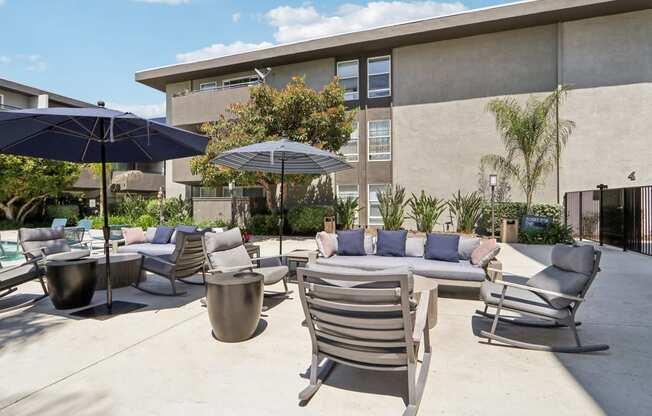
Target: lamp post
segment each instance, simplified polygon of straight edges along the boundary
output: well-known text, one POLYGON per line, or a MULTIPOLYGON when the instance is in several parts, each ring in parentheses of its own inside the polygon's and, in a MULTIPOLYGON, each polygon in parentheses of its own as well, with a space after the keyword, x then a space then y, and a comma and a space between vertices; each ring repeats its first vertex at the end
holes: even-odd
MULTIPOLYGON (((604 184, 596 185, 600 192, 599 195, 600 195, 599 208, 599 245, 602 246, 603 244, 603 227, 604 223, 603 221, 604 217, 603 213, 604 209, 603 199, 604 201, 604 189, 608 189, 608 185, 604 184)), ((581 222, 581 217, 580 220, 581 222)))
POLYGON ((159 187, 159 190, 157 195, 158 199, 159 207, 159 224, 162 225, 164 221, 164 205, 165 195, 163 187, 159 187))
POLYGON ((495 238, 495 209, 494 205, 495 199, 495 188, 497 184, 497 175, 495 174, 490 174, 489 177, 489 182, 491 189, 491 226, 492 238, 495 238))

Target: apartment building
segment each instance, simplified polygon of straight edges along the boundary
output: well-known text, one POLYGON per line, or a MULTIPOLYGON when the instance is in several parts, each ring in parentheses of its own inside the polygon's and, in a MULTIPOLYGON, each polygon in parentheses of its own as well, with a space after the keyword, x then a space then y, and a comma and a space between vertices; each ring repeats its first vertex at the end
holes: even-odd
MULTIPOLYGON (((92 104, 12 81, 0 78, 0 111, 33 108, 64 107, 92 107, 92 104)), ((113 192, 130 192, 150 194, 156 194, 165 183, 164 176, 164 163, 114 163, 111 183, 113 192)), ((81 191, 90 197, 97 197, 99 193, 99 179, 89 170, 84 169, 70 191, 81 191)))
MULTIPOLYGON (((141 71, 134 75, 137 81, 166 93, 168 123, 195 130, 202 122, 214 120, 232 103, 248 100, 250 87, 262 81, 258 73, 272 69, 263 81, 281 89, 292 76, 303 75, 310 86, 319 90, 337 74, 346 90, 347 106, 358 109, 356 128, 349 142, 341 151, 355 169, 335 174, 335 190, 340 197, 358 196, 363 210, 359 218, 362 225, 380 224, 376 191, 389 184, 400 184, 416 194, 422 190, 445 199, 458 190, 465 192, 477 190, 481 156, 504 151, 492 115, 485 110, 489 99, 510 95, 524 102, 530 95, 544 96, 563 84, 573 88, 562 108, 559 117, 575 121, 577 126, 563 152, 559 165, 535 197, 535 202, 558 202, 566 191, 591 189, 601 182, 616 187, 631 185, 628 175, 635 170, 636 185, 652 184, 652 145, 652 1, 565 0, 540 0, 523 2, 284 45, 241 54, 141 71)), ((227 189, 202 189, 199 178, 190 173, 187 159, 168 162, 166 185, 168 193, 187 196, 220 195, 227 189)), ((511 200, 523 199, 517 184, 512 184, 511 200)), ((242 195, 256 190, 241 189, 242 195)))

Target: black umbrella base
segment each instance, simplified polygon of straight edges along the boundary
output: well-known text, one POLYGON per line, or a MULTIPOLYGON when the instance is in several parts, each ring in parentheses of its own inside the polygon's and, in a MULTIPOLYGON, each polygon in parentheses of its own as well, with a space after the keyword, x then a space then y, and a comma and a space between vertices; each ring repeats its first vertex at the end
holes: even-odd
POLYGON ((100 320, 106 320, 116 316, 134 311, 147 306, 148 305, 133 302, 119 301, 113 301, 110 310, 107 303, 94 306, 71 313, 72 316, 83 318, 90 318, 100 320))

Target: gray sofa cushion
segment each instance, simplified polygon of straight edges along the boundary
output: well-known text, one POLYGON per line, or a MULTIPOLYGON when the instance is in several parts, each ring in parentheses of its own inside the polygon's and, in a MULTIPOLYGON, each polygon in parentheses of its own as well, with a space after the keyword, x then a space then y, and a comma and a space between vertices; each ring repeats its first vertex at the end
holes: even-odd
POLYGON ((206 248, 206 252, 209 253, 230 249, 243 244, 242 239, 242 235, 240 229, 236 227, 226 231, 217 233, 213 232, 206 232, 204 235, 206 248))
POLYGON ((149 255, 155 256, 162 255, 170 255, 174 252, 175 246, 174 244, 161 244, 144 243, 140 244, 137 244, 121 246, 118 247, 118 253, 143 253, 149 255))
POLYGON ((481 282, 485 280, 485 273, 483 269, 473 266, 467 261, 461 261, 457 263, 424 259, 415 257, 385 257, 373 255, 366 256, 335 256, 328 258, 317 258, 317 265, 341 267, 353 269, 372 271, 376 271, 401 267, 410 267, 415 274, 427 277, 451 280, 473 282, 481 282))
POLYGON ((561 269, 583 274, 589 276, 592 274, 594 265, 594 248, 591 246, 574 246, 558 244, 553 247, 551 254, 551 264, 561 269))
POLYGON ((407 230, 401 230, 391 231, 378 229, 377 234, 376 254, 380 256, 405 257, 406 249, 407 230))
MULTIPOLYGON (((566 271, 554 266, 548 266, 528 280, 526 284, 532 287, 574 296, 578 296, 585 286, 589 279, 587 275, 570 271, 566 271)), ((552 307, 559 309, 567 307, 574 301, 549 294, 538 294, 541 298, 550 303, 552 307)))
POLYGON ((470 260, 472 252, 480 245, 481 239, 477 237, 461 236, 459 242, 458 247, 458 251, 459 259, 464 260, 470 260))
MULTIPOLYGON (((502 305, 508 308, 512 307, 521 310, 561 320, 568 318, 570 315, 569 309, 556 309, 551 307, 540 298, 533 293, 529 291, 522 289, 511 287, 507 289, 505 299, 502 305)), ((490 305, 497 306, 500 300, 503 286, 493 282, 486 281, 481 285, 480 298, 490 305)))

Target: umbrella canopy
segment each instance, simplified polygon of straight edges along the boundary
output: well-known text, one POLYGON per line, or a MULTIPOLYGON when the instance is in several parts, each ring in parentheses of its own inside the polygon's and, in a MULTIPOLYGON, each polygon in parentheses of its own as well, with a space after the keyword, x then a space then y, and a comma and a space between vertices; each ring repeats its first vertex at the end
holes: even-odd
POLYGON ((254 171, 268 173, 276 173, 281 175, 281 186, 280 205, 281 217, 279 227, 279 254, 282 254, 283 231, 285 222, 285 216, 283 207, 284 201, 284 174, 326 174, 353 168, 336 154, 329 152, 304 144, 286 139, 281 140, 258 143, 226 151, 215 158, 212 162, 235 169, 246 171, 254 171))
MULTIPOLYGON (((19 110, 0 112, 0 153, 81 163, 102 163, 101 185, 103 195, 107 195, 106 162, 157 162, 166 160, 203 154, 208 141, 205 137, 158 122, 141 118, 131 113, 105 109, 101 101, 98 108, 52 108, 19 110)), ((106 267, 107 304, 74 313, 83 316, 94 316, 114 313, 111 288, 110 267, 106 267)), ((103 230, 106 265, 110 264, 108 212, 107 198, 103 198, 104 224, 103 230)), ((120 311, 129 311, 146 305, 119 302, 120 311)))
POLYGON ((0 153, 11 154, 82 163, 98 163, 102 161, 101 148, 104 142, 107 162, 155 162, 178 158, 203 154, 208 140, 203 136, 158 122, 141 118, 131 113, 100 108, 52 108, 19 110, 0 112, 0 153))
POLYGON ((312 146, 288 140, 284 139, 281 140, 258 143, 226 151, 215 158, 212 162, 239 170, 282 174, 325 174, 353 168, 336 154, 319 149, 312 146))

